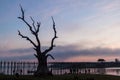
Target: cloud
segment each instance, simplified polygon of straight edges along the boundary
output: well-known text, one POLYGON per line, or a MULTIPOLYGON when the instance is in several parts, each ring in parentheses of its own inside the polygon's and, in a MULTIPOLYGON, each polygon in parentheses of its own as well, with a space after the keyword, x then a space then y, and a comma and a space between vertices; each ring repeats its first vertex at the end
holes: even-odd
POLYGON ((101 9, 106 12, 111 12, 112 11, 119 10, 120 8, 119 9, 120 5, 119 6, 120 2, 120 1, 114 1, 110 2, 102 6, 101 9))
POLYGON ((28 61, 26 60, 30 61, 28 60, 34 60, 35 59, 34 55, 35 51, 34 52, 33 48, 16 48, 18 49, 13 49, 9 50, 5 49, 7 50, 2 50, 1 48, 0 53, 0 60, 2 60, 5 61, 3 60, 8 61, 28 61))
POLYGON ((9 49, 4 50, 0 49, 0 57, 16 57, 19 56, 17 57, 24 56, 31 54, 34 54, 35 53, 33 49, 31 48, 18 48, 20 49, 16 48, 18 49, 14 49, 8 50, 9 49))
POLYGON ((33 54, 28 54, 30 55, 26 55, 16 56, 9 56, 5 57, 7 56, 1 57, 0 55, 0 60, 5 61, 35 61, 36 59, 33 54))
POLYGON ((104 57, 102 56, 107 57, 116 56, 120 56, 120 49, 115 49, 105 48, 97 47, 91 48, 81 49, 77 49, 78 46, 73 45, 70 45, 66 46, 58 46, 53 52, 54 54, 52 55, 54 55, 56 59, 66 60, 71 58, 72 60, 73 57, 82 56, 83 58, 83 56, 87 58, 88 57, 94 57, 99 56, 104 57))
MULTIPOLYGON (((83 45, 76 45, 72 44, 74 45, 59 46, 55 47, 51 52, 48 53, 52 54, 55 57, 56 61, 64 61, 69 60, 70 62, 70 59, 74 59, 78 60, 79 56, 80 57, 82 57, 86 58, 86 61, 89 60, 88 58, 92 59, 93 58, 98 58, 98 56, 101 57, 99 56, 103 57, 103 56, 105 57, 120 56, 120 49, 103 48, 101 47, 86 48, 82 48, 83 45), (89 57, 93 57, 91 58, 89 57)), ((18 60, 36 60, 36 59, 33 54, 36 52, 31 48, 23 48, 25 49, 19 48, 21 49, 16 49, 8 50, 4 51, 0 50, 0 59, 3 60, 12 60, 12 61, 16 60, 20 61, 18 60)), ((46 49, 47 48, 49 47, 47 46, 43 46, 42 51, 46 49)), ((48 58, 49 61, 52 59, 48 58)), ((84 58, 80 58, 79 60, 82 59, 84 58)))
POLYGON ((28 52, 27 53, 31 52, 29 53, 33 52, 33 48, 25 48, 27 49, 19 48, 21 49, 16 49, 8 50, 8 52, 13 53, 22 53, 20 54, 24 53, 28 52))

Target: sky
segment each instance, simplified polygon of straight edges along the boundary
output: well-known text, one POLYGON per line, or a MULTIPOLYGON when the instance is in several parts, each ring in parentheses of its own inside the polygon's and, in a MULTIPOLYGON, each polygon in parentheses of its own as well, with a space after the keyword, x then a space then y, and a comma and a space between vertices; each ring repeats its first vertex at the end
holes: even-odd
POLYGON ((16 17, 22 16, 21 15, 20 6, 21 4, 25 12, 25 17, 27 21, 31 24, 32 24, 32 20, 31 22, 30 17, 31 15, 35 21, 41 22, 41 25, 39 34, 39 38, 41 42, 42 46, 42 51, 49 47, 50 45, 51 40, 54 34, 53 32, 52 25, 52 21, 51 17, 52 15, 56 23, 57 35, 59 38, 56 39, 54 44, 57 46, 50 52, 49 53, 53 55, 55 58, 55 60, 48 58, 48 61, 56 62, 57 61, 62 62, 60 61, 71 62, 94 62, 101 58, 105 59, 107 61, 114 61, 116 57, 117 58, 120 59, 120 27, 120 0, 0 0, 0 60, 19 61, 36 61, 36 59, 33 54, 36 52, 32 49, 33 47, 29 42, 24 39, 21 38, 18 34, 18 30, 20 30, 22 34, 23 34, 30 37, 31 39, 35 41, 35 40, 34 36, 32 36, 26 24, 16 17))

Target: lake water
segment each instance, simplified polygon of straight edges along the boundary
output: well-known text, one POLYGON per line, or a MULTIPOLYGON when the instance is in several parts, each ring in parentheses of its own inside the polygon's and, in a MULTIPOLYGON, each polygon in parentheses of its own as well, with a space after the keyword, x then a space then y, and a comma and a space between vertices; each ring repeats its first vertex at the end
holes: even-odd
POLYGON ((59 69, 53 70, 52 69, 52 73, 56 75, 65 74, 73 73, 84 74, 100 74, 109 75, 113 75, 120 76, 120 68, 88 68, 86 69, 79 69, 70 71, 69 69, 65 69, 57 70, 59 69))
POLYGON ((115 75, 120 76, 120 68, 106 68, 106 73, 105 74, 111 75, 115 75))

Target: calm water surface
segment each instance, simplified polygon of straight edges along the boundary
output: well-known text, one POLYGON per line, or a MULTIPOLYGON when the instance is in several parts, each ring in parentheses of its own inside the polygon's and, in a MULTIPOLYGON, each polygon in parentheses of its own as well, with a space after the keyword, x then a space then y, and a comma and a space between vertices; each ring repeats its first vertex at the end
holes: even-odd
POLYGON ((111 75, 115 75, 120 76, 120 68, 116 68, 112 67, 114 68, 106 68, 106 73, 105 74, 111 75))

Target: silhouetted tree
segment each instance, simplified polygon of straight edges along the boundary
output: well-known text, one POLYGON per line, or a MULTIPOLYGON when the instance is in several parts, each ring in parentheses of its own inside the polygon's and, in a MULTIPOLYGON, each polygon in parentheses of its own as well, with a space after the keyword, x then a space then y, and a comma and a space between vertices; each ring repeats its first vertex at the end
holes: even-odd
POLYGON ((105 62, 105 59, 99 59, 96 61, 101 62, 105 62))
POLYGON ((30 17, 32 21, 32 25, 29 24, 26 20, 24 15, 24 11, 22 7, 20 6, 22 14, 20 17, 17 17, 24 22, 28 27, 31 33, 35 38, 37 42, 38 43, 36 43, 27 36, 24 36, 18 29, 18 35, 22 37, 23 38, 24 38, 32 44, 34 48, 33 49, 37 52, 33 55, 37 58, 38 62, 38 64, 37 69, 34 74, 36 76, 46 75, 50 74, 47 66, 47 59, 49 56, 53 59, 55 58, 50 54, 47 53, 50 52, 53 48, 54 46, 55 48, 54 42, 57 37, 56 34, 57 34, 55 26, 55 23, 53 17, 52 18, 53 24, 54 36, 51 41, 51 46, 47 49, 42 52, 41 49, 41 43, 39 37, 38 38, 39 29, 41 25, 40 21, 39 23, 38 21, 36 25, 35 26, 35 22, 33 18, 31 17, 30 17))
POLYGON ((119 62, 119 59, 115 58, 115 62, 119 62))

